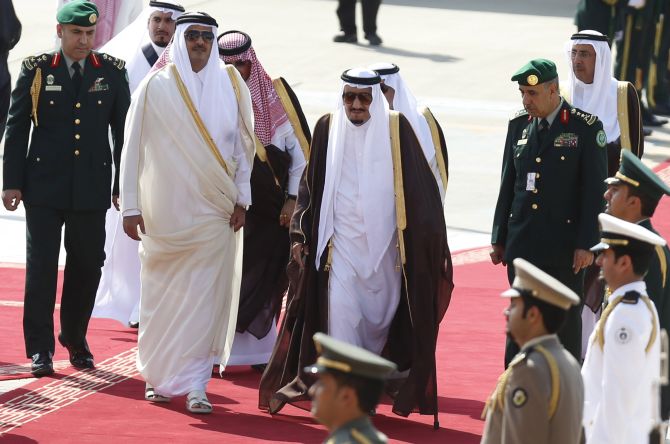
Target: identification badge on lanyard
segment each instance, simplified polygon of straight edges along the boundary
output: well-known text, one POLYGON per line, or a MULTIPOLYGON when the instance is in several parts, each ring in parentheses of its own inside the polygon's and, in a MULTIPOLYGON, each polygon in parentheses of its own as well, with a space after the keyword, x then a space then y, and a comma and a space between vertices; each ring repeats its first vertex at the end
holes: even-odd
POLYGON ((530 172, 526 174, 528 175, 527 176, 526 191, 531 191, 535 190, 535 186, 536 174, 535 172, 530 172))

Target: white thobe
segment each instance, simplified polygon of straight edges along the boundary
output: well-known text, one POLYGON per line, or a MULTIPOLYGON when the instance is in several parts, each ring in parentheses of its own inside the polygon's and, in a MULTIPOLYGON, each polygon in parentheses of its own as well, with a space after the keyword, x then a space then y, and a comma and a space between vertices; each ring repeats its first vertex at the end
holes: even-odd
POLYGON ((658 317, 655 307, 650 311, 643 298, 647 299, 646 286, 642 280, 619 287, 608 297, 609 304, 617 297, 634 290, 643 295, 636 304, 619 303, 611 312, 607 319, 604 334, 604 348, 594 342, 595 330, 591 337, 582 370, 585 390, 585 401, 583 422, 587 444, 641 444, 649 442, 649 433, 653 424, 654 403, 659 403, 657 383, 660 377, 660 350, 659 331, 649 351, 645 351, 652 332, 652 323, 654 319, 658 329, 658 317))
MULTIPOLYGON (((336 338, 380 354, 386 342, 390 325, 395 315, 400 300, 401 274, 395 267, 398 263, 397 236, 394 235, 376 271, 369 251, 360 192, 360 186, 365 176, 374 175, 374 171, 362 171, 364 142, 369 121, 358 127, 347 121, 347 128, 340 179, 335 191, 333 213, 332 261, 329 279, 329 319, 328 326, 330 335, 336 338)), ((389 188, 388 193, 393 194, 394 190, 389 188)))
MULTIPOLYGON (((123 229, 123 214, 112 206, 107 212, 106 219, 105 260, 93 310, 92 317, 115 319, 123 324, 139 321, 140 287, 140 277, 139 242, 132 239, 126 235, 123 229)), ((140 83, 152 68, 139 47, 137 53, 125 63, 129 74, 130 90, 132 94, 140 83)), ((153 48, 160 57, 164 49, 152 43, 153 48)))

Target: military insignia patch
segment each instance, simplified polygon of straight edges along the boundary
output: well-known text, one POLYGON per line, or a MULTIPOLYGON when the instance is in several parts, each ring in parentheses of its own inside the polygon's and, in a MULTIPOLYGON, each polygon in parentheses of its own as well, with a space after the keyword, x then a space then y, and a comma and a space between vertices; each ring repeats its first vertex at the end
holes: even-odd
POLYGON ((513 391, 512 396, 512 402, 514 406, 518 408, 522 407, 526 403, 528 399, 527 394, 525 390, 521 388, 518 388, 513 391))
POLYGON ((97 15, 95 13, 91 13, 89 17, 89 21, 91 24, 95 24, 97 20, 97 15))
POLYGON ((96 92, 109 90, 109 86, 107 83, 103 83, 104 79, 104 77, 100 77, 95 80, 95 81, 93 85, 89 88, 88 92, 96 92))
POLYGON ((532 74, 527 77, 527 81, 528 85, 533 86, 537 85, 539 80, 537 76, 533 74, 532 74))
POLYGON ((604 130, 599 130, 597 134, 596 135, 596 141, 597 143, 601 148, 606 146, 607 142, 607 138, 605 133, 604 130))
POLYGON ((573 133, 561 133, 558 137, 554 139, 554 147, 559 147, 576 148, 578 145, 578 141, 579 139, 577 134, 573 133))
POLYGON ((48 74, 50 75, 47 75, 46 81, 48 85, 53 85, 55 80, 54 76, 52 74, 48 74))
POLYGON ((616 341, 620 343, 620 344, 624 344, 628 343, 631 339, 632 335, 630 331, 625 327, 622 327, 616 331, 615 336, 616 341))

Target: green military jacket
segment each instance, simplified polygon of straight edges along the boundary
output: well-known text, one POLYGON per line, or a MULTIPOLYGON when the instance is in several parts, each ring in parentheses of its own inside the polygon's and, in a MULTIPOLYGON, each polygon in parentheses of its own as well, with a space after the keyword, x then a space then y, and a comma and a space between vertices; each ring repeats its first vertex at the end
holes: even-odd
POLYGON ((575 248, 587 250, 599 241, 598 215, 604 208, 603 194, 605 190, 604 180, 607 176, 607 161, 606 138, 601 122, 596 117, 572 107, 567 101, 563 101, 561 108, 548 130, 544 143, 540 145, 538 119, 530 117, 526 111, 521 111, 510 121, 505 146, 499 194, 494 216, 491 243, 505 247, 504 260, 509 263, 520 256, 538 266, 571 266, 575 248))
POLYGON ((382 444, 388 442, 387 436, 375 429, 370 420, 366 415, 365 417, 352 421, 342 426, 333 432, 324 442, 324 444, 382 444))
POLYGON ((130 97, 125 62, 105 54, 93 52, 86 59, 80 91, 76 91, 63 55, 59 51, 27 58, 23 61, 22 69, 13 92, 6 129, 3 174, 3 189, 20 189, 27 205, 46 206, 60 209, 89 210, 110 208, 111 193, 118 195, 118 182, 125 118, 130 102, 130 97), (116 175, 112 182, 112 164, 116 165, 116 175), (114 150, 110 149, 110 129, 114 150))
MULTIPOLYGON (((644 278, 649 298, 653 301, 658 313, 659 317, 660 328, 665 328, 670 334, 670 277, 668 274, 668 264, 670 261, 670 250, 667 245, 662 247, 658 246, 653 256, 647 273, 644 278)), ((661 236, 653 227, 649 219, 645 219, 637 224, 661 236)))

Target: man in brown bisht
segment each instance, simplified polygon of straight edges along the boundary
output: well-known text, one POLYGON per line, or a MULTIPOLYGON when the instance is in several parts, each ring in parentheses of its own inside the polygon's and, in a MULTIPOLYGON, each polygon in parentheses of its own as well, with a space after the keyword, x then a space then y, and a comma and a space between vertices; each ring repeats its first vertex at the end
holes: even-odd
POLYGON ((283 78, 272 80, 256 56, 250 37, 245 33, 238 31, 227 31, 219 36, 218 47, 220 57, 225 63, 236 66, 250 91, 254 113, 254 129, 257 149, 251 176, 252 204, 245 215, 243 271, 235 339, 228 365, 248 365, 261 370, 269 359, 277 336, 276 325, 283 297, 288 286, 286 267, 290 253, 290 242, 288 229, 295 206, 299 183, 309 155, 310 131, 297 98, 288 84, 283 78))
POLYGON ((394 399, 393 411, 403 417, 415 412, 434 415, 437 428, 437 385, 435 367, 435 350, 439 324, 448 306, 453 287, 451 261, 439 191, 419 143, 407 119, 399 113, 390 110, 380 88, 381 79, 373 70, 353 69, 342 74, 342 103, 334 113, 323 116, 315 127, 308 166, 301 181, 296 208, 291 222, 292 260, 289 267, 288 303, 275 348, 260 383, 259 407, 274 414, 288 402, 307 409, 308 389, 313 380, 305 376, 304 367, 317 359, 317 352, 311 338, 315 332, 324 332, 335 338, 382 355, 399 367, 386 389, 394 399))

